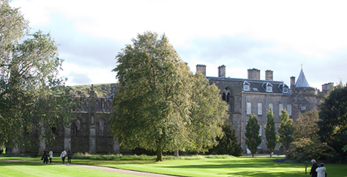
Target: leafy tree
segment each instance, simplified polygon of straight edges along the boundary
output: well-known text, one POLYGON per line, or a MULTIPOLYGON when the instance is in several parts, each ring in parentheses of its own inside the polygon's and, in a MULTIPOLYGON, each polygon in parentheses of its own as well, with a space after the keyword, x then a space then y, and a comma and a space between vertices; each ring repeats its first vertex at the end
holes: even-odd
POLYGON ((241 156, 242 154, 242 150, 241 145, 237 143, 237 137, 235 133, 234 129, 231 128, 231 125, 228 120, 223 125, 222 127, 223 131, 223 136, 219 136, 216 138, 219 143, 218 144, 218 145, 209 150, 209 153, 212 154, 227 154, 235 156, 241 156))
POLYGON ((162 161, 162 152, 180 149, 186 149, 200 151, 206 151, 208 147, 216 144, 215 137, 223 132, 218 126, 227 116, 226 112, 227 108, 226 103, 220 100, 219 91, 215 85, 208 85, 208 81, 199 74, 193 76, 186 64, 180 58, 174 48, 170 45, 165 34, 158 38, 158 34, 151 32, 146 32, 143 34, 139 34, 136 39, 132 39, 133 45, 127 45, 116 57, 118 65, 113 71, 117 72, 117 77, 121 86, 115 95, 114 102, 115 112, 112 116, 112 129, 115 136, 123 147, 131 149, 138 147, 144 148, 147 150, 153 150, 157 152, 157 161, 162 161))
POLYGON ((291 143, 292 148, 286 153, 286 157, 290 159, 295 160, 299 162, 303 162, 305 165, 305 175, 307 170, 307 166, 310 164, 310 160, 313 159, 320 159, 320 157, 325 156, 326 158, 330 158, 334 156, 329 152, 333 151, 333 149, 325 143, 321 143, 318 138, 317 136, 312 139, 308 138, 300 138, 296 140, 297 141, 291 143))
POLYGON ((265 132, 266 140, 267 140, 266 145, 270 153, 270 157, 272 157, 272 151, 273 153, 277 143, 277 138, 276 134, 275 125, 274 117, 271 107, 270 109, 267 113, 267 123, 265 128, 265 132))
POLYGON ((294 124, 294 136, 296 139, 301 138, 308 138, 312 140, 312 139, 317 137, 318 135, 317 133, 318 129, 318 125, 317 123, 319 118, 319 114, 317 110, 310 110, 312 111, 308 111, 303 114, 299 114, 298 118, 294 124))
POLYGON ((247 120, 246 130, 245 137, 246 135, 245 141, 246 139, 246 144, 251 152, 253 158, 257 150, 257 148, 261 143, 261 139, 259 135, 259 131, 260 127, 258 123, 257 119, 255 115, 250 114, 250 117, 248 121, 247 120))
POLYGON ((49 34, 44 34, 40 31, 33 34, 28 34, 28 23, 20 12, 18 8, 11 8, 7 1, 0 0, 0 20, 1 24, 0 33, 0 144, 4 143, 7 146, 14 146, 23 145, 32 141, 26 136, 34 131, 45 130, 41 136, 54 136, 51 132, 51 128, 64 125, 69 118, 69 98, 64 96, 64 93, 53 91, 63 85, 65 81, 57 76, 61 68, 62 60, 58 58, 57 46, 52 38, 49 34))
POLYGON ((343 148, 347 141, 347 134, 345 133, 347 130, 347 87, 340 85, 334 88, 326 98, 324 102, 320 106, 319 118, 318 125, 319 131, 318 129, 318 134, 322 142, 327 142, 327 144, 333 148, 339 155, 340 160, 345 158, 347 156, 347 152, 344 152, 342 148, 343 148))
POLYGON ((279 136, 280 134, 279 141, 282 145, 283 144, 287 151, 290 147, 290 144, 294 141, 294 137, 293 135, 294 131, 293 120, 289 118, 289 116, 286 110, 284 109, 283 109, 280 116, 281 122, 278 130, 279 136))
POLYGON ((197 72, 194 76, 191 77, 192 86, 191 91, 191 100, 190 115, 189 113, 191 125, 188 127, 190 130, 190 138, 192 143, 188 146, 187 145, 188 150, 200 152, 206 152, 210 148, 217 144, 216 137, 222 135, 222 130, 221 126, 228 117, 227 110, 227 106, 226 102, 222 100, 220 94, 220 90, 214 85, 209 85, 208 79, 204 78, 201 72, 197 72))

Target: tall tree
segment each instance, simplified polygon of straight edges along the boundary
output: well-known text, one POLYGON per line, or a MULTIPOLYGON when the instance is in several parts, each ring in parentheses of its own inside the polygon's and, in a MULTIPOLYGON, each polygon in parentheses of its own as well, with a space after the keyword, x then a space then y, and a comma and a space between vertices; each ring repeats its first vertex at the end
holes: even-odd
POLYGON ((23 143, 30 140, 24 136, 38 129, 48 131, 41 135, 48 136, 53 134, 50 131, 52 127, 56 127, 66 123, 65 119, 69 118, 68 112, 69 102, 68 98, 64 96, 64 93, 52 90, 64 85, 64 80, 58 77, 59 71, 61 70, 62 60, 58 58, 57 47, 52 37, 48 34, 44 34, 40 31, 33 34, 28 34, 28 23, 20 12, 18 8, 11 8, 7 1, 0 0, 0 20, 1 24, 0 33, 0 126, 0 144, 4 143, 8 146, 17 146, 19 142, 23 143))
POLYGON ((283 144, 287 151, 290 147, 290 144, 294 141, 294 137, 293 135, 294 131, 293 120, 289 118, 289 116, 286 110, 284 109, 283 109, 280 116, 281 122, 278 130, 279 136, 280 134, 279 141, 282 145, 283 144))
POLYGON ((265 132, 266 140, 267 140, 266 145, 270 153, 270 157, 272 157, 272 151, 273 153, 277 143, 277 140, 275 126, 274 116, 271 107, 270 109, 267 113, 267 123, 265 128, 265 132))
POLYGON ((324 102, 320 106, 319 118, 318 125, 318 129, 319 127, 318 133, 322 142, 327 142, 328 145, 335 149, 339 156, 340 160, 345 158, 347 156, 347 152, 343 152, 343 148, 347 141, 347 133, 345 133, 347 130, 347 87, 343 87, 341 83, 340 85, 334 88, 326 98, 324 102))
POLYGON ((294 135, 295 139, 302 138, 308 138, 312 140, 313 139, 318 137, 317 130, 318 132, 318 128, 319 112, 316 110, 310 110, 312 111, 308 111, 303 114, 299 114, 298 118, 294 124, 294 135))
POLYGON ((188 149, 200 151, 205 151, 208 147, 215 144, 215 136, 221 134, 222 130, 218 126, 227 115, 226 113, 227 108, 226 104, 221 101, 217 87, 213 85, 208 87, 207 80, 200 75, 194 77, 185 63, 180 58, 175 50, 169 43, 167 37, 163 34, 160 38, 157 33, 149 32, 143 34, 139 34, 136 39, 132 39, 133 45, 127 45, 116 57, 118 65, 113 71, 117 72, 117 77, 121 86, 115 95, 114 103, 115 113, 112 117, 112 129, 115 136, 123 147, 132 149, 139 147, 149 150, 153 150, 157 152, 157 161, 162 161, 162 151, 172 151, 178 149, 188 149))
POLYGON ((226 121, 223 125, 222 127, 223 131, 223 135, 216 138, 218 142, 218 145, 209 150, 209 153, 212 154, 227 154, 235 156, 241 156, 242 154, 242 150, 241 145, 237 143, 237 137, 235 133, 235 130, 231 128, 232 125, 228 122, 230 121, 226 121))
POLYGON ((255 115, 250 114, 250 117, 248 121, 247 120, 246 130, 245 137, 246 135, 245 141, 246 139, 246 144, 251 152, 253 158, 257 150, 257 148, 261 143, 261 139, 259 135, 260 126, 259 125, 257 119, 255 115))
POLYGON ((202 72, 197 72, 191 79, 192 84, 191 93, 191 105, 189 110, 190 122, 191 122, 189 126, 191 143, 187 148, 198 152, 206 152, 210 148, 217 144, 216 137, 222 135, 222 126, 226 120, 228 116, 227 111, 227 106, 226 102, 222 100, 220 95, 220 91, 214 84, 209 86, 208 80, 200 73, 202 72))

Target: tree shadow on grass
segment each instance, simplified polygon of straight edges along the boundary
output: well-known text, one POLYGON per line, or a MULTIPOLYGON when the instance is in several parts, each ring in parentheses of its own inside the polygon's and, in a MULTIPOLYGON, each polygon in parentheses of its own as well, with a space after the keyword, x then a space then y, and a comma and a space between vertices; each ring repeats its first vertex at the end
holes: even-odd
POLYGON ((258 177, 294 177, 292 176, 298 177, 303 176, 309 176, 302 173, 297 173, 299 172, 294 173, 290 172, 276 172, 272 173, 260 172, 253 171, 255 172, 249 171, 241 172, 227 173, 227 175, 234 176, 244 176, 253 177, 251 176, 258 177))
POLYGON ((26 166, 41 166, 56 165, 54 164, 43 164, 41 161, 41 163, 25 162, 17 162, 13 161, 15 162, 5 161, 0 161, 0 167, 3 166, 23 166, 21 165, 26 166))

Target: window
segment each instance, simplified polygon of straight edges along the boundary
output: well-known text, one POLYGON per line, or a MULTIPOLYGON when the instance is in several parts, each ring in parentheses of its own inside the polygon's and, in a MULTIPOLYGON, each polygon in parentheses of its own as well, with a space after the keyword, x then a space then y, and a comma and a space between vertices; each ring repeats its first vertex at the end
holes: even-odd
POLYGON ((289 92, 289 88, 286 84, 282 83, 281 84, 280 83, 278 87, 281 92, 282 90, 282 93, 288 93, 289 92))
POLYGON ((244 81, 243 86, 243 90, 246 91, 250 91, 250 83, 246 81, 244 81))
POLYGON ((267 82, 265 84, 264 82, 262 86, 263 88, 266 92, 273 92, 273 88, 272 90, 273 85, 271 83, 267 82))
POLYGON ((271 109, 273 114, 273 104, 271 102, 269 105, 269 111, 271 107, 271 109))
POLYGON ((283 93, 288 93, 288 88, 284 87, 283 89, 283 93))
POLYGON ((248 115, 251 114, 251 103, 249 102, 247 102, 247 113, 248 115))
POLYGON ((227 93, 227 97, 225 98, 227 98, 226 102, 229 103, 230 101, 230 93, 227 93))
POLYGON ((258 103, 258 115, 262 115, 262 103, 258 103))
POLYGON ((272 86, 266 86, 266 92, 272 92, 272 86))
POLYGON ((306 106, 301 106, 301 110, 304 111, 306 110, 306 106))
POLYGON ((291 110, 291 104, 288 104, 287 107, 287 111, 289 116, 293 115, 292 114, 292 110, 291 112, 292 108, 291 110))
POLYGON ((259 136, 262 136, 262 125, 259 125, 260 129, 259 127, 259 136))
POLYGON ((279 104, 279 115, 283 114, 281 112, 283 109, 283 104, 279 104))

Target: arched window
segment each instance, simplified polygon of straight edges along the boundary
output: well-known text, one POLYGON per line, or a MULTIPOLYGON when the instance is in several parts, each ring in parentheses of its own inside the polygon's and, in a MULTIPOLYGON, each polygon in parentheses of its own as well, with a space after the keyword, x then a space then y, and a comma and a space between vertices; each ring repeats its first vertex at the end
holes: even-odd
POLYGON ((227 101, 226 99, 227 103, 230 103, 230 93, 227 93, 227 101))
POLYGON ((226 100, 225 95, 225 93, 223 93, 222 96, 222 100, 226 101, 224 100, 226 100))
POLYGON ((103 119, 99 119, 98 128, 98 135, 100 136, 104 136, 105 122, 105 120, 103 119))

